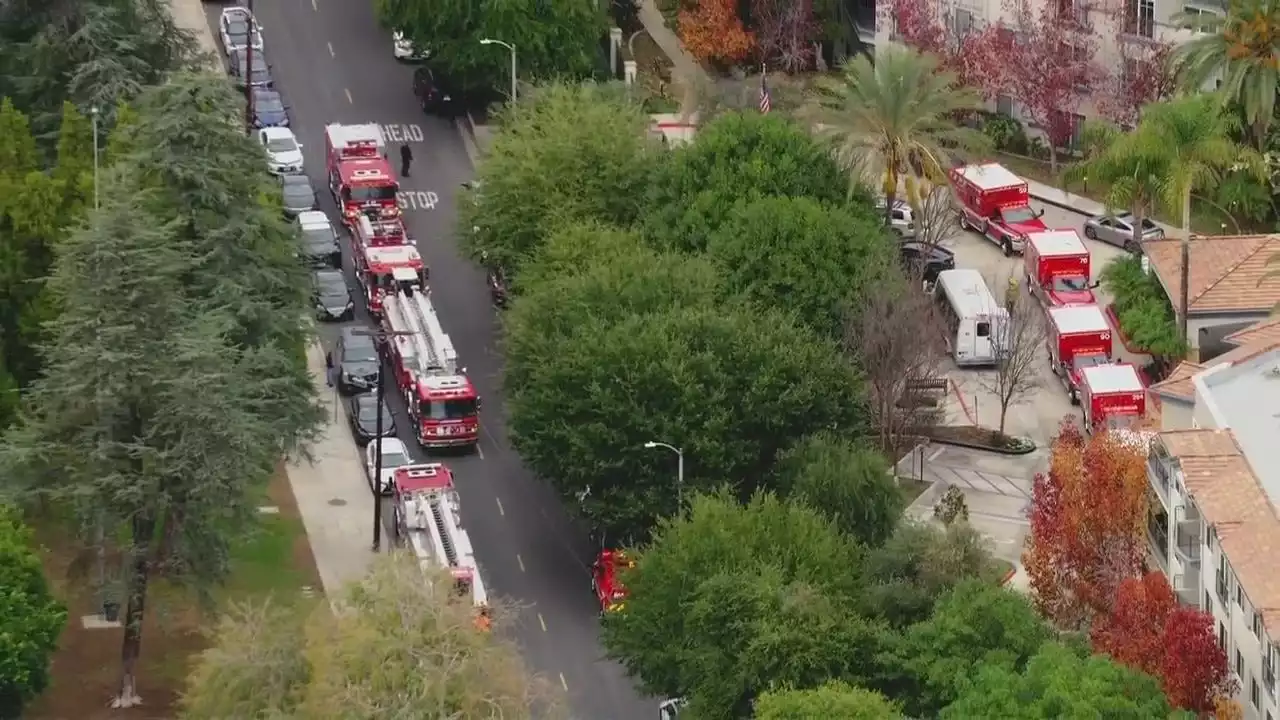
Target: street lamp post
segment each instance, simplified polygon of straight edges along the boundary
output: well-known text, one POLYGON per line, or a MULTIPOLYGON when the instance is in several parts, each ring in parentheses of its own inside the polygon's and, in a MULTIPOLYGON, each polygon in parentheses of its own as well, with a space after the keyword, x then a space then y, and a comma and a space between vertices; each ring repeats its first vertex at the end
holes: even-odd
POLYGON ((485 38, 478 41, 483 45, 497 44, 506 48, 510 51, 511 65, 511 82, 510 95, 511 103, 515 104, 517 97, 517 62, 516 49, 514 45, 501 40, 489 38, 485 38))
POLYGON ((90 109, 92 128, 93 154, 93 188, 94 210, 99 209, 99 136, 98 129, 99 109, 95 106, 90 109))
POLYGON ((382 527, 382 459, 383 419, 385 404, 385 366, 384 355, 385 343, 392 337, 411 335, 413 333, 389 331, 380 329, 357 329, 355 334, 374 338, 378 349, 378 374, 376 386, 376 410, 377 416, 375 428, 375 464, 372 481, 374 489, 374 501, 372 552, 379 552, 381 547, 382 527))
POLYGON ((643 444, 646 449, 660 448, 659 447, 669 450, 677 455, 678 460, 677 493, 678 509, 683 507, 682 498, 682 494, 684 479, 684 457, 682 449, 667 443, 650 441, 643 444))
POLYGON ((249 17, 246 49, 245 88, 246 110, 245 122, 247 135, 252 135, 254 126, 255 106, 255 100, 253 84, 253 70, 256 17, 254 13, 254 0, 248 0, 247 7, 249 17))

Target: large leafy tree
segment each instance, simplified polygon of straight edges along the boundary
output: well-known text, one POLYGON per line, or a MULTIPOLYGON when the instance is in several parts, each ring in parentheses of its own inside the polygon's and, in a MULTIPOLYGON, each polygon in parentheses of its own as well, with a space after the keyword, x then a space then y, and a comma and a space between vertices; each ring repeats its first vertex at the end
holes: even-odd
MULTIPOLYGON (((890 211, 906 180, 919 177, 944 183, 951 148, 964 147, 975 149, 985 146, 981 133, 958 124, 956 115, 982 109, 982 98, 976 91, 959 86, 955 74, 940 69, 938 58, 906 47, 894 46, 877 53, 874 64, 868 55, 859 54, 843 66, 840 77, 820 79, 819 91, 807 114, 820 128, 820 133, 833 141, 839 161, 847 168, 849 188, 866 183, 882 192, 886 202, 885 225, 892 219, 890 211)), ((907 186, 908 200, 918 205, 913 186, 907 186)))
MULTIPOLYGON (((379 560, 366 578, 349 586, 335 599, 336 613, 327 603, 307 610, 273 602, 235 607, 218 622, 213 646, 198 655, 181 702, 185 720, 222 720, 226 718, 368 717, 372 713, 388 717, 499 717, 520 720, 565 718, 563 696, 544 679, 530 674, 512 641, 476 627, 472 604, 444 590, 453 584, 447 574, 425 576, 412 556, 394 553, 379 560)), ((499 628, 508 620, 499 612, 499 628)))
POLYGON ((694 498, 687 514, 662 521, 651 544, 639 551, 635 567, 623 577, 630 593, 624 609, 605 618, 604 645, 650 692, 688 697, 694 717, 726 718, 744 715, 756 695, 772 686, 815 687, 833 678, 858 683, 870 675, 881 630, 855 615, 852 601, 859 589, 859 547, 822 515, 804 505, 761 493, 744 506, 726 492, 694 498), (671 642, 654 642, 655 638, 679 639, 671 642))
POLYGON ((516 108, 503 112, 501 127, 478 170, 479 190, 461 208, 458 231, 469 251, 516 274, 560 223, 596 220, 626 228, 639 218, 652 164, 657 160, 656 148, 647 135, 648 119, 642 108, 608 86, 553 83, 539 88, 516 108))
POLYGON ((899 521, 903 507, 901 496, 884 457, 869 447, 825 433, 820 433, 806 438, 780 455, 774 470, 774 484, 779 492, 791 498, 798 499, 826 514, 845 532, 869 547, 879 547, 892 533, 899 521))
POLYGON ((609 322, 582 316, 576 329, 518 385, 511 388, 510 408, 512 440, 530 466, 554 485, 566 499, 581 499, 580 512, 595 528, 610 533, 644 533, 656 517, 676 511, 680 493, 731 481, 744 496, 762 484, 778 452, 809 433, 828 428, 844 434, 860 432, 865 416, 858 377, 838 353, 781 314, 741 308, 679 307, 609 322), (684 486, 680 489, 669 458, 642 447, 654 438, 670 442, 684 449, 684 486))
POLYGON ((480 39, 495 38, 513 45, 517 51, 517 72, 522 79, 545 79, 558 78, 580 79, 594 77, 602 68, 600 43, 607 33, 606 17, 599 3, 579 3, 574 0, 435 0, 428 2, 413 0, 375 0, 374 6, 379 19, 384 26, 401 32, 418 47, 430 52, 432 64, 461 88, 473 92, 508 87, 511 70, 509 51, 501 46, 480 44, 480 39))
POLYGON ((1165 622, 1177 603, 1170 585, 1161 572, 1150 572, 1140 578, 1127 578, 1120 584, 1109 614, 1098 619, 1090 629, 1090 639, 1095 652, 1109 656, 1118 662, 1151 675, 1158 676, 1163 655, 1163 638, 1165 622))
POLYGON ((1027 720, 1106 717, 1121 720, 1141 720, 1170 717, 1170 708, 1155 678, 1117 664, 1102 656, 1089 656, 1057 643, 1046 643, 1021 672, 1005 663, 982 666, 958 699, 939 715, 944 720, 967 720, 971 718, 1017 718, 1027 720))
POLYGON ((707 242, 708 256, 718 265, 727 290, 761 306, 794 309, 801 321, 834 340, 842 336, 844 308, 860 304, 863 295, 874 291, 890 271, 896 272, 896 259, 893 245, 886 241, 883 230, 868 215, 829 205, 804 197, 768 197, 745 201, 733 208, 707 242))
POLYGON ((758 720, 809 720, 822 717, 839 718, 846 720, 897 720, 904 717, 898 707, 879 693, 836 681, 825 684, 818 688, 802 690, 775 690, 766 692, 759 696, 754 705, 754 717, 758 720))
POLYGON ((50 656, 57 647, 58 638, 66 619, 66 610, 53 596, 46 582, 39 557, 32 547, 30 533, 12 508, 2 508, 0 512, 0 586, 5 590, 0 595, 0 717, 21 717, 24 704, 43 690, 47 683, 50 656))
POLYGON ((645 234, 659 246, 689 251, 704 251, 713 232, 723 223, 739 200, 773 196, 805 197, 832 204, 846 203, 844 175, 827 149, 803 127, 777 115, 748 111, 723 114, 701 129, 692 143, 676 149, 654 178, 648 193, 648 209, 644 221, 645 234))
POLYGON ((1144 219, 1150 216, 1161 201, 1167 177, 1170 173, 1170 156, 1162 145, 1142 141, 1140 137, 1106 124, 1086 123, 1085 137, 1094 148, 1085 161, 1073 164, 1064 174, 1064 179, 1075 182, 1089 178, 1109 189, 1103 200, 1108 207, 1132 211, 1134 216, 1133 237, 1125 242, 1125 248, 1135 252, 1141 247, 1144 219))

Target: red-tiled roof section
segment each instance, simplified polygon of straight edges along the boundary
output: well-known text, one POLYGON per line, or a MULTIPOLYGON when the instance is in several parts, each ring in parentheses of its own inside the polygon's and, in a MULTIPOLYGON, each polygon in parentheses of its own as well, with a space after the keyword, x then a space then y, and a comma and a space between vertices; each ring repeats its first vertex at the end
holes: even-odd
MULTIPOLYGON (((1275 264, 1268 265, 1269 258, 1280 255, 1280 236, 1272 235, 1194 237, 1189 246, 1190 267, 1188 304, 1190 313, 1235 311, 1242 312, 1268 311, 1280 302, 1280 275, 1275 264)), ((1181 240, 1171 239, 1144 243, 1143 248, 1159 278, 1175 305, 1180 301, 1181 240)))

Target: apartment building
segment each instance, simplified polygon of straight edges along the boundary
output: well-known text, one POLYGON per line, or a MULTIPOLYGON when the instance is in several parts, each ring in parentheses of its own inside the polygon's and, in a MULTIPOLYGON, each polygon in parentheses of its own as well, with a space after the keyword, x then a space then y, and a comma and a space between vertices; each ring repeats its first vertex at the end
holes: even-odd
POLYGON ((1280 654, 1280 445, 1280 340, 1271 332, 1276 322, 1260 322, 1255 341, 1218 358, 1211 366, 1184 366, 1166 382, 1152 388, 1153 396, 1163 388, 1161 430, 1152 443, 1148 463, 1151 498, 1148 532, 1151 560, 1167 574, 1181 601, 1212 613, 1219 638, 1240 684, 1239 702, 1249 720, 1280 720, 1276 675, 1280 654))

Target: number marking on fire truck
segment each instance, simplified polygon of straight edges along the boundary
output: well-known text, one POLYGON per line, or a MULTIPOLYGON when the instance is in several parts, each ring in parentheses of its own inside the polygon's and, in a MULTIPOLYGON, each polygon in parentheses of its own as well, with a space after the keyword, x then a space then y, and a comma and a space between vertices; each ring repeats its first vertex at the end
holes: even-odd
POLYGON ((401 210, 434 210, 439 200, 437 193, 430 191, 422 191, 402 190, 397 193, 397 201, 401 210))
POLYGON ((388 141, 397 143, 414 142, 424 142, 425 136, 421 126, 417 124, 381 124, 380 127, 384 137, 388 141))

